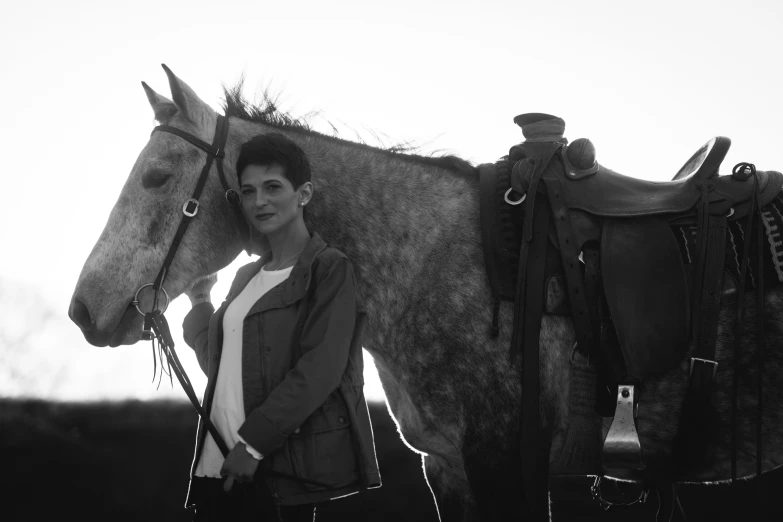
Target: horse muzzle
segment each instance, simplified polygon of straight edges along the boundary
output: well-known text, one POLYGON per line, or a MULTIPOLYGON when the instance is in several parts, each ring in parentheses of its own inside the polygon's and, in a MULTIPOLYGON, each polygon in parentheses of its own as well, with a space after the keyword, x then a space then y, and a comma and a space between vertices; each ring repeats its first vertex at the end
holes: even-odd
POLYGON ((99 328, 96 324, 95 319, 88 307, 80 296, 74 295, 71 301, 68 313, 69 317, 81 330, 87 342, 97 347, 128 345, 134 344, 141 339, 143 317, 139 315, 134 305, 129 303, 118 320, 114 322, 114 326, 110 328, 99 328))

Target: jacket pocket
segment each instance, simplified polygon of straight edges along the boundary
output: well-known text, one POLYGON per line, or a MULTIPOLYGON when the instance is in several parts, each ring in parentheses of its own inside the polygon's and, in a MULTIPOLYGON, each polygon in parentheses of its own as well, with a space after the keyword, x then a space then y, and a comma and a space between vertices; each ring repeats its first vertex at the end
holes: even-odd
MULTIPOLYGON (((340 393, 336 390, 330 396, 326 403, 316 410, 289 439, 289 453, 295 476, 325 484, 332 488, 338 488, 355 483, 358 479, 358 470, 351 430, 350 418, 340 393)), ((304 488, 311 491, 325 489, 324 487, 311 484, 303 483, 304 488)))

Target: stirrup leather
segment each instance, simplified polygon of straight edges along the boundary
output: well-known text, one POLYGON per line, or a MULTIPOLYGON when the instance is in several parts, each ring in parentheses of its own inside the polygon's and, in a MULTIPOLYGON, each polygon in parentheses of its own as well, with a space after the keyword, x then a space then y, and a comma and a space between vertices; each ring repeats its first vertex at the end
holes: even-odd
POLYGON ((614 418, 604 443, 602 454, 602 461, 604 469, 631 470, 641 470, 645 468, 641 456, 641 446, 635 424, 635 418, 638 410, 634 401, 634 385, 618 385, 617 403, 614 418))

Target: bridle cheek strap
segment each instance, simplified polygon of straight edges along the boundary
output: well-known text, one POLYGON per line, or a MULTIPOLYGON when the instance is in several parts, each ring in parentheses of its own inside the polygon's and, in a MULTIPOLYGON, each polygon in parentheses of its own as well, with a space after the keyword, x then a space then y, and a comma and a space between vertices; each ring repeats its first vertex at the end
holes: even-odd
POLYGON ((228 119, 224 116, 218 115, 212 146, 198 138, 177 128, 166 125, 161 125, 154 128, 152 134, 157 131, 175 134, 196 146, 207 153, 207 158, 191 197, 183 204, 183 216, 170 246, 169 250, 153 285, 153 289, 155 293, 152 310, 157 308, 159 293, 169 268, 178 249, 180 243, 192 218, 198 213, 200 195, 206 182, 214 160, 216 160, 220 177, 225 190, 229 190, 222 166, 222 160, 225 155, 224 149, 228 132, 228 119))

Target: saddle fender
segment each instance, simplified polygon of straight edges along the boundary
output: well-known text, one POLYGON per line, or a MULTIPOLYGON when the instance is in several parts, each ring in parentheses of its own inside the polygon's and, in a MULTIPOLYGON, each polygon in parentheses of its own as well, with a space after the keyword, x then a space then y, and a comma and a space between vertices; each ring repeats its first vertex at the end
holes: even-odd
POLYGON ((623 354, 628 375, 632 379, 641 380, 663 373, 682 361, 689 347, 690 331, 690 300, 684 264, 675 238, 669 225, 660 219, 638 218, 634 219, 608 219, 604 221, 601 243, 601 268, 606 299, 623 354))

